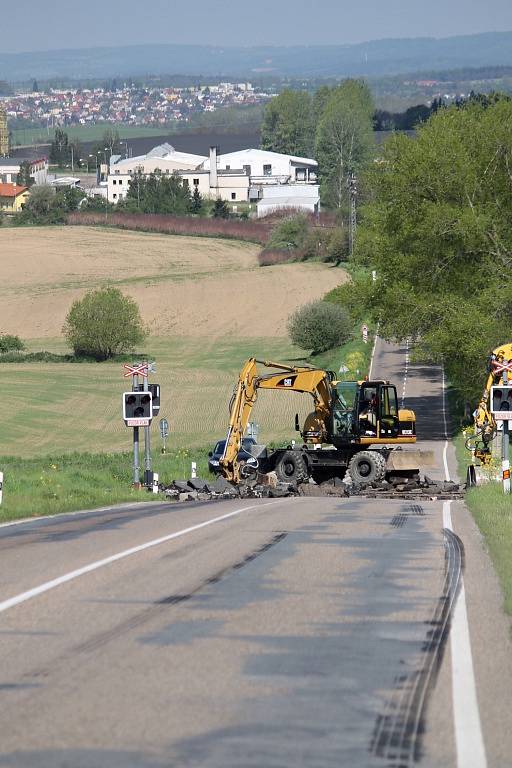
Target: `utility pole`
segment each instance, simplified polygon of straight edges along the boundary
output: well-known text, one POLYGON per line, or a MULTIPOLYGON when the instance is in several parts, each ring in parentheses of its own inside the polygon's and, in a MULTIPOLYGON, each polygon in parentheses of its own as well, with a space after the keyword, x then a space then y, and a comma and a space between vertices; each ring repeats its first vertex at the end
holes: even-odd
POLYGON ((357 212, 356 208, 357 190, 357 180, 354 172, 350 170, 347 182, 349 193, 349 253, 351 258, 353 256, 354 250, 357 226, 357 212))

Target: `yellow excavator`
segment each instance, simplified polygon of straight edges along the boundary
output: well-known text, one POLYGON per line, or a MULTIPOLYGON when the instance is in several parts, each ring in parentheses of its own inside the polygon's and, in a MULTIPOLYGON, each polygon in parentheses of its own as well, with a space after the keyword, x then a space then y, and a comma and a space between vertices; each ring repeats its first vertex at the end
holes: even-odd
MULTIPOLYGON (((492 401, 503 400, 503 391, 500 387, 504 382, 504 373, 507 373, 507 383, 512 383, 512 343, 505 343, 494 349, 487 360, 487 377, 484 389, 477 407, 474 413, 474 422, 475 434, 470 436, 466 441, 466 447, 473 454, 473 461, 478 460, 484 467, 490 464, 492 456, 492 443, 497 433, 497 422, 493 412, 502 408, 507 411, 512 410, 512 404, 511 393, 505 393, 505 403, 492 401), (493 387, 498 388, 493 398, 493 387)), ((476 477, 475 464, 468 466, 467 485, 476 485, 476 477)))
POLYGON ((230 418, 224 452, 219 464, 222 473, 227 480, 236 484, 254 472, 254 462, 243 464, 238 458, 243 436, 260 389, 267 389, 308 393, 313 397, 314 409, 307 417, 301 432, 296 414, 295 428, 303 437, 303 444, 272 450, 260 445, 255 452, 258 465, 257 470, 262 474, 274 471, 280 481, 297 483, 306 481, 311 477, 316 480, 338 477, 342 478, 347 470, 354 483, 368 483, 382 479, 388 474, 411 476, 419 473, 417 456, 405 451, 394 451, 395 446, 416 443, 416 419, 413 411, 398 408, 398 400, 395 386, 384 380, 339 381, 333 372, 313 367, 289 365, 249 358, 243 366, 230 405, 230 418), (263 374, 258 371, 258 364, 272 371, 263 374))

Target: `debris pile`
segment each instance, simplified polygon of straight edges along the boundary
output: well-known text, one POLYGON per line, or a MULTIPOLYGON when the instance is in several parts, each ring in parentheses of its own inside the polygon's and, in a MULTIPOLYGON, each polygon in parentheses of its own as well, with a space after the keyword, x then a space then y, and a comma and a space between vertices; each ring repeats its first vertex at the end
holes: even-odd
POLYGON ((254 480, 235 486, 220 476, 213 480, 205 480, 201 478, 192 478, 188 480, 176 480, 161 490, 170 501, 202 501, 218 499, 243 498, 276 498, 293 496, 312 497, 357 497, 391 499, 415 499, 446 500, 462 499, 465 486, 454 482, 433 480, 426 476, 422 479, 418 477, 406 479, 397 477, 368 484, 349 484, 337 477, 318 483, 311 481, 299 484, 279 482, 273 472, 254 480))

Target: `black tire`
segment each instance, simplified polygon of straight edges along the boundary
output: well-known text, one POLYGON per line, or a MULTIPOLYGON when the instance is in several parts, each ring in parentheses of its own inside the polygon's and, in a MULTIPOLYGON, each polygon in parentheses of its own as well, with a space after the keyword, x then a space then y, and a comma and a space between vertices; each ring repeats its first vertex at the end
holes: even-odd
POLYGON ((307 480, 309 475, 305 459, 299 451, 286 451, 279 459, 275 466, 275 472, 280 482, 299 483, 307 480))
POLYGON ((376 451, 360 451, 351 458, 348 469, 350 477, 355 484, 368 484, 382 480, 385 474, 386 458, 376 451))

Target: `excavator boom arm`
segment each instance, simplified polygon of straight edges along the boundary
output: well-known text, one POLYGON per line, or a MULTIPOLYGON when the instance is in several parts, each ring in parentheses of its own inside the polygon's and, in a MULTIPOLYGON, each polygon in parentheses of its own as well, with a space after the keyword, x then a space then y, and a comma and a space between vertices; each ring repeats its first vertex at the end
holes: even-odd
POLYGON ((330 411, 332 397, 331 393, 330 382, 333 375, 324 370, 305 367, 295 367, 269 361, 260 361, 250 357, 241 369, 237 386, 234 392, 230 407, 230 418, 225 447, 220 463, 226 478, 234 482, 240 482, 240 468, 237 460, 244 433, 250 419, 250 415, 256 401, 258 389, 285 390, 311 394, 314 400, 316 412, 320 419, 325 419, 330 411), (277 369, 282 372, 258 375, 257 363, 267 368, 277 369))

